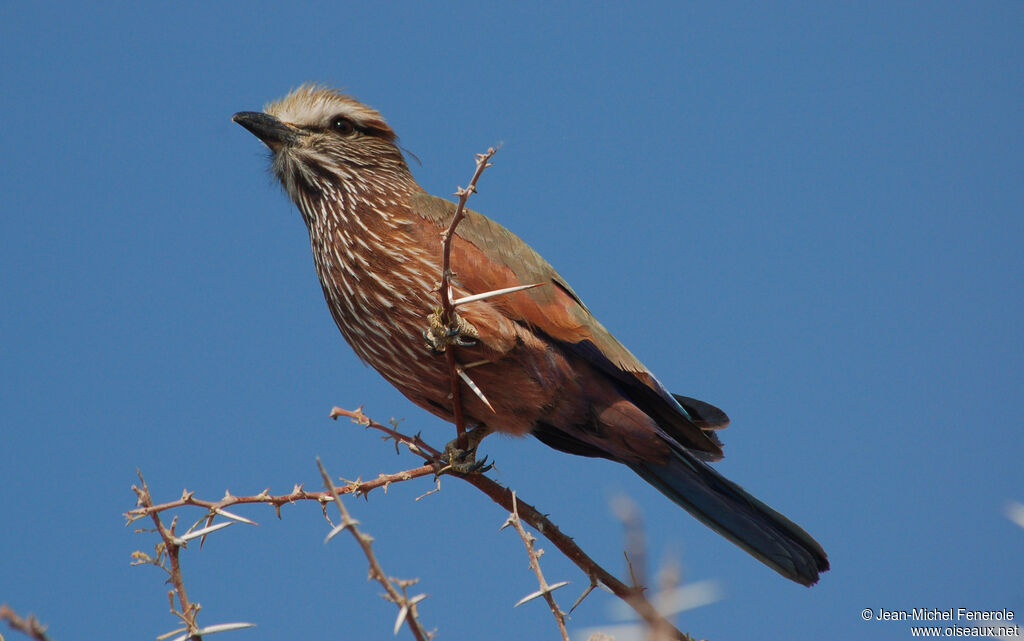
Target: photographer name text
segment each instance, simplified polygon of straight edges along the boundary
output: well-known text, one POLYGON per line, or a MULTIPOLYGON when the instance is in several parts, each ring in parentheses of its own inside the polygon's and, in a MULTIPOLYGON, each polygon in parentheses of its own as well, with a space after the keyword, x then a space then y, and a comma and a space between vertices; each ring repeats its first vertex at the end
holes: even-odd
POLYGON ((866 609, 862 612, 862 616, 865 620, 888 621, 1014 621, 1014 611, 1006 608, 995 610, 973 610, 965 608, 949 608, 945 609, 931 608, 915 608, 908 610, 891 610, 883 608, 866 609))

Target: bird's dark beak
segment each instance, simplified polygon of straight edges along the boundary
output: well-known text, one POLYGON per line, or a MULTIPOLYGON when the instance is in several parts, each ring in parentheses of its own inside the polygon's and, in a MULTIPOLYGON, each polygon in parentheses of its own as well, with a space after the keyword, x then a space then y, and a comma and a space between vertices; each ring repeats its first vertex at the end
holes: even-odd
POLYGON ((267 114, 259 112, 237 112, 231 119, 244 127, 266 144, 272 151, 277 152, 282 146, 294 144, 299 139, 300 131, 276 118, 267 114))

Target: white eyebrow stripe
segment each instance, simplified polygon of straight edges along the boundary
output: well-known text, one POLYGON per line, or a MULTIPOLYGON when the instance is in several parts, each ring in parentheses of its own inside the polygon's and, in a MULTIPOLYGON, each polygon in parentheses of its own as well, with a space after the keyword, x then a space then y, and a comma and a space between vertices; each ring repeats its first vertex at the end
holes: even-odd
POLYGON ((384 120, 379 112, 348 97, 322 86, 314 85, 302 85, 280 100, 269 103, 264 107, 264 112, 292 125, 303 126, 325 126, 331 118, 341 115, 361 126, 385 124, 384 120))

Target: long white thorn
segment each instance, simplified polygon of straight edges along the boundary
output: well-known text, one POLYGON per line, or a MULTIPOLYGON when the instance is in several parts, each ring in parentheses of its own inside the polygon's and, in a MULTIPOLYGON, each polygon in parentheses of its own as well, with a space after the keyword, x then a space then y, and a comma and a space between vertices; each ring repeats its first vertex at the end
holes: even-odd
POLYGON ((512 607, 517 607, 522 604, 551 592, 570 583, 567 581, 563 581, 546 587, 532 593, 524 597, 512 607))
POLYGON ((496 413, 493 407, 483 393, 479 388, 466 373, 462 367, 456 365, 456 371, 466 384, 491 411, 496 413))
POLYGON ((215 508, 215 512, 220 515, 226 518, 234 520, 247 524, 254 525, 258 525, 256 522, 249 519, 220 508, 215 508))
POLYGON ((527 285, 523 285, 500 289, 478 294, 466 296, 453 301, 453 306, 474 302, 497 296, 508 294, 540 286, 547 283, 542 282, 527 285))
POLYGON ((232 525, 235 521, 226 521, 196 530, 179 537, 179 541, 183 543, 196 538, 204 536, 210 533, 232 525))

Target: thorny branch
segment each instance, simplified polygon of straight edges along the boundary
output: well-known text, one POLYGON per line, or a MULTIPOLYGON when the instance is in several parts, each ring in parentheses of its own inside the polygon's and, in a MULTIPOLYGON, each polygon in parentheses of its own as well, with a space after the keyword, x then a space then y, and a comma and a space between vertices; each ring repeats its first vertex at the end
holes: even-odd
POLYGON ((39 641, 51 641, 51 637, 46 634, 47 626, 40 622, 34 615, 30 614, 26 617, 19 616, 15 611, 6 604, 0 604, 0 621, 6 621, 10 628, 21 632, 32 639, 39 641))
MULTIPOLYGON (((541 512, 483 473, 464 474, 452 471, 450 475, 471 484, 508 512, 515 514, 550 541, 561 553, 583 571, 589 579, 591 585, 577 601, 577 606, 594 587, 602 585, 629 605, 654 629, 667 631, 667 638, 683 641, 692 641, 691 637, 681 632, 662 616, 646 598, 643 586, 631 586, 621 581, 595 561, 541 512)), ((179 500, 158 504, 140 499, 140 506, 126 514, 129 523, 147 516, 155 517, 158 513, 190 505, 203 508, 208 511, 197 524, 205 522, 208 529, 216 516, 253 523, 249 520, 224 510, 227 506, 248 503, 268 503, 279 511, 281 504, 315 500, 323 508, 334 500, 334 492, 310 492, 297 485, 291 494, 274 496, 265 491, 258 495, 245 497, 227 496, 219 501, 209 501, 196 498, 191 492, 185 492, 179 500)), ((408 470, 391 474, 382 474, 371 482, 354 481, 332 489, 338 494, 349 493, 365 495, 374 488, 433 474, 442 464, 442 453, 425 442, 418 436, 410 436, 370 418, 360 408, 350 410, 334 407, 331 413, 332 418, 347 417, 359 424, 385 433, 387 439, 403 445, 426 461, 424 465, 408 470)), ((197 537, 201 529, 186 536, 197 537)))
MULTIPOLYGON (((132 485, 132 489, 137 494, 139 506, 149 509, 148 514, 152 519, 162 540, 157 546, 157 554, 155 558, 140 552, 133 553, 133 565, 144 564, 152 564, 166 571, 173 588, 168 594, 171 612, 185 623, 185 628, 179 628, 158 638, 163 639, 181 633, 172 641, 199 640, 206 634, 253 627, 252 623, 234 623, 218 624, 199 628, 196 619, 201 607, 199 603, 189 601, 186 593, 179 560, 180 549, 191 539, 205 537, 209 533, 230 524, 225 523, 196 530, 198 523, 182 536, 176 534, 177 517, 175 516, 169 528, 164 526, 154 505, 147 485, 140 471, 138 471, 141 487, 132 485), (175 596, 179 600, 180 610, 174 605, 175 596), (163 563, 166 556, 167 564, 163 563)), ((244 518, 232 515, 234 519, 249 521, 244 518)))
POLYGON ((520 600, 516 606, 541 596, 545 599, 556 621, 563 641, 569 641, 569 636, 565 624, 566 613, 561 610, 554 598, 553 591, 568 584, 566 581, 560 582, 553 585, 548 584, 540 567, 539 560, 544 551, 535 548, 534 543, 536 539, 524 529, 519 517, 516 497, 514 491, 512 495, 513 503, 513 510, 502 529, 510 525, 514 527, 524 543, 528 555, 531 568, 537 578, 540 589, 520 600))
MULTIPOLYGON (((125 514, 129 524, 152 514, 185 506, 194 506, 208 509, 208 514, 202 519, 207 521, 207 527, 217 515, 252 525, 253 521, 226 511, 228 507, 242 504, 265 503, 273 506, 279 519, 281 506, 299 501, 311 500, 326 504, 332 500, 329 492, 313 492, 304 490, 302 485, 296 485, 290 494, 271 495, 267 489, 257 495, 247 496, 234 496, 228 493, 222 499, 215 501, 196 498, 193 492, 185 490, 180 499, 156 505, 141 505, 125 514)), ((374 489, 383 488, 386 492, 391 483, 403 481, 434 474, 436 469, 430 465, 424 465, 419 467, 391 474, 380 474, 377 478, 370 481, 355 480, 334 489, 340 494, 352 494, 356 496, 366 496, 374 489)))
MULTIPOLYGON (((159 512, 150 511, 149 515, 154 523, 156 532, 160 535, 163 543, 156 558, 160 559, 161 553, 166 555, 170 568, 163 565, 161 559, 153 562, 167 570, 170 576, 169 581, 173 587, 168 596, 171 603, 171 611, 182 620, 187 630, 187 637, 196 637, 199 630, 196 619, 201 604, 190 602, 187 596, 181 573, 179 558, 179 552, 185 541, 174 533, 177 522, 177 516, 173 519, 170 528, 164 526, 159 516, 159 512), (175 595, 180 605, 180 610, 175 608, 174 601, 175 595)), ((132 490, 137 494, 139 506, 153 508, 153 502, 147 485, 140 471, 138 473, 141 487, 133 485, 132 490)))
MULTIPOLYGON (((567 536, 551 521, 534 507, 517 497, 513 500, 513 493, 482 473, 465 474, 450 471, 450 475, 471 484, 509 512, 517 511, 520 517, 556 546, 562 553, 588 576, 592 584, 588 591, 598 585, 603 585, 629 605, 653 628, 669 631, 669 638, 681 641, 692 641, 691 637, 681 632, 662 616, 644 596, 642 587, 635 587, 625 584, 605 569, 582 550, 571 537, 567 536)), ((349 416, 357 423, 383 431, 394 437, 398 432, 367 417, 360 408, 355 411, 333 408, 332 417, 349 416)), ((429 460, 427 450, 419 439, 403 436, 400 441, 417 443, 418 454, 429 460)))
POLYGON ((432 635, 424 630, 419 620, 416 605, 427 596, 420 594, 410 598, 406 592, 407 587, 415 584, 417 580, 402 580, 386 577, 372 549, 373 538, 359 529, 357 520, 353 519, 341 499, 338 491, 322 463, 318 457, 317 463, 324 485, 341 515, 341 523, 328 534, 327 540, 344 530, 348 530, 360 546, 370 566, 370 578, 379 582, 386 591, 387 599, 399 606, 399 613, 396 620, 394 632, 397 633, 403 622, 407 624, 417 641, 428 641, 432 635), (396 584, 402 589, 395 588, 396 584))
MULTIPOLYGON (((441 307, 441 326, 447 328, 454 327, 456 316, 451 284, 452 273, 451 268, 451 250, 456 228, 465 215, 465 206, 470 195, 476 191, 476 184, 485 169, 491 166, 490 160, 497 151, 493 146, 485 154, 476 154, 476 169, 467 187, 463 188, 459 187, 455 193, 458 198, 457 207, 449 226, 441 236, 442 254, 441 280, 439 288, 441 307)), ((461 400, 460 374, 453 349, 445 349, 446 362, 449 372, 453 412, 457 432, 458 446, 463 449, 467 447, 465 420, 463 414, 461 400)))

